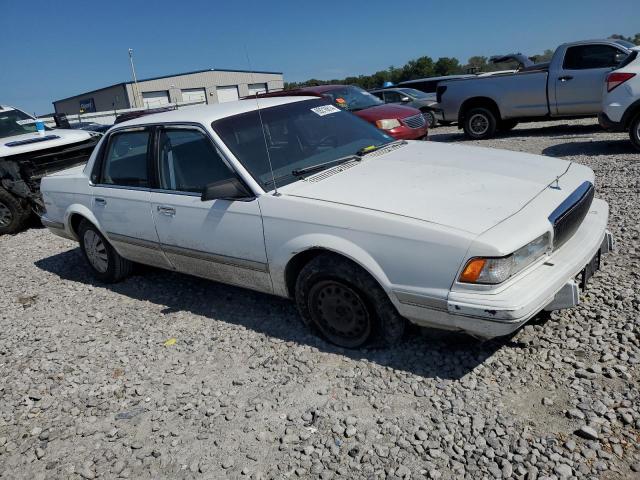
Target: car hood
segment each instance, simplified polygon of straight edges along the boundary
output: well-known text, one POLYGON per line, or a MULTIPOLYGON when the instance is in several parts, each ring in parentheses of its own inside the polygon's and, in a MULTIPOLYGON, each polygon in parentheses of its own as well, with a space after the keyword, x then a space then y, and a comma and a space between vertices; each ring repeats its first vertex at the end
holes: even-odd
POLYGON ((0 158, 61 146, 74 143, 82 142, 90 139, 92 135, 88 131, 65 129, 54 129, 45 131, 45 137, 50 136, 54 136, 59 138, 43 139, 36 133, 31 133, 1 138, 0 141, 0 158), (36 142, 13 146, 7 146, 8 143, 24 141, 27 140, 40 140, 36 142))
POLYGON ((382 151, 370 153, 350 168, 335 168, 335 174, 327 175, 327 171, 281 188, 283 194, 363 208, 412 218, 442 225, 476 234, 482 233, 517 212, 568 170, 571 163, 563 160, 511 151, 428 142, 408 142, 408 144, 386 152, 382 151))
POLYGON ((375 106, 353 112, 356 115, 369 122, 374 122, 383 119, 400 119, 420 114, 420 111, 412 107, 392 104, 381 105, 375 106))

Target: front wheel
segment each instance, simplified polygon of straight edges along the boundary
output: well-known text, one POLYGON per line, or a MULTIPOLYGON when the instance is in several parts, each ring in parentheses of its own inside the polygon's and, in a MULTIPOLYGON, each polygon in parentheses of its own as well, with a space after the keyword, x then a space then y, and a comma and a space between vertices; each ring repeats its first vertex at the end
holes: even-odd
POLYGON ((465 113, 463 124, 464 131, 467 137, 471 139, 478 140, 490 138, 495 134, 497 126, 497 122, 495 114, 489 109, 482 107, 471 108, 467 113, 465 113))
POLYGON ((640 150, 640 115, 639 113, 631 123, 629 133, 631 142, 637 150, 640 150))
POLYGON ((83 220, 79 227, 78 233, 82 252, 94 275, 99 280, 106 283, 115 283, 127 277, 131 273, 133 265, 132 262, 120 256, 97 228, 87 220, 83 220))
POLYGON ((402 339, 407 323, 399 314, 384 291, 370 275, 356 264, 339 256, 331 254, 322 254, 309 262, 301 271, 296 282, 295 299, 304 323, 320 332, 331 343, 346 348, 357 348, 371 342, 385 346, 396 344, 402 339))
POLYGON ((5 234, 12 234, 21 231, 25 226, 30 217, 31 213, 24 203, 2 188, 0 188, 0 235, 5 234))
POLYGON ((422 112, 427 124, 427 127, 430 129, 434 128, 437 124, 437 120, 433 111, 429 110, 425 110, 422 112))

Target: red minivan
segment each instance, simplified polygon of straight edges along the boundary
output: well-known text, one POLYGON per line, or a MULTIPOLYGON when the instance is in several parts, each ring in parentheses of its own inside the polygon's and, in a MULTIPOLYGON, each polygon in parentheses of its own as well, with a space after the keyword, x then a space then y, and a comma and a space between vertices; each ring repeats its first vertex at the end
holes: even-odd
POLYGON ((396 139, 412 140, 426 138, 428 133, 428 129, 426 120, 421 112, 415 108, 402 105, 386 104, 377 97, 357 86, 337 85, 321 85, 323 86, 307 87, 258 95, 262 97, 295 95, 294 96, 308 95, 324 97, 332 101, 335 106, 351 112, 382 130, 396 139))

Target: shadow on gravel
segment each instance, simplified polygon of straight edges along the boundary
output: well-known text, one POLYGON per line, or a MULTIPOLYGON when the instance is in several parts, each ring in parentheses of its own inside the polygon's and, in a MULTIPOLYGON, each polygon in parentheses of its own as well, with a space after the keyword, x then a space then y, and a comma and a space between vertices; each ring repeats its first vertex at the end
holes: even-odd
MULTIPOLYGON (((536 126, 536 123, 529 123, 524 127, 520 126, 508 132, 498 132, 495 136, 496 139, 504 139, 520 137, 534 137, 561 138, 565 136, 569 136, 574 139, 583 135, 591 137, 593 134, 604 133, 604 131, 597 123, 586 125, 558 124, 549 126, 536 126)), ((444 142, 451 142, 455 141, 466 140, 461 129, 454 133, 438 133, 437 128, 429 131, 429 140, 444 142)))
POLYGON ((640 152, 636 150, 628 139, 623 140, 607 140, 571 142, 555 145, 545 148, 542 152, 544 155, 556 157, 564 157, 588 155, 589 156, 612 155, 634 155, 634 160, 640 159, 640 152))
POLYGON ((120 283, 111 285, 101 284, 94 279, 78 248, 34 262, 38 268, 56 275, 64 280, 92 285, 97 288, 104 288, 137 300, 150 302, 164 307, 162 314, 183 311, 215 320, 239 325, 271 337, 314 347, 321 351, 343 355, 355 360, 362 360, 405 371, 428 378, 459 379, 487 359, 502 346, 519 346, 507 339, 482 343, 464 334, 411 327, 407 340, 397 347, 382 349, 345 350, 334 346, 313 335, 298 319, 298 314, 293 302, 277 297, 173 272, 142 266, 137 274, 120 283))

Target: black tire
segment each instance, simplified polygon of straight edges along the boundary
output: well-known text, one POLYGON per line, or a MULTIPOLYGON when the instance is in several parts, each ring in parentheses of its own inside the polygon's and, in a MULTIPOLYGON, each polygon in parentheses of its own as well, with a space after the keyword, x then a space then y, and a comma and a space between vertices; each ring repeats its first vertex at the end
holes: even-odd
POLYGON ((427 127, 430 129, 435 128, 437 125, 437 120, 433 111, 431 110, 423 110, 422 112, 425 119, 427 123, 427 127))
POLYGON ((631 142, 637 150, 640 150, 640 114, 638 114, 632 121, 630 125, 629 134, 631 142))
POLYGON ((397 311, 389 299, 386 293, 370 275, 357 265, 335 254, 321 254, 309 262, 301 271, 297 279, 295 289, 295 300, 304 323, 319 333, 330 342, 343 348, 358 348, 368 343, 381 346, 390 346, 398 343, 403 337, 407 322, 397 311))
POLYGON ((464 116, 463 127, 465 134, 468 138, 476 140, 487 139, 493 137, 496 131, 497 125, 496 115, 490 109, 482 107, 476 107, 468 110, 464 116))
POLYGON ((516 127, 517 126, 519 122, 518 121, 509 119, 510 120, 500 120, 498 123, 498 130, 504 132, 509 131, 516 127))
POLYGON ((0 188, 0 235, 5 234, 11 234, 16 233, 24 229, 31 215, 31 211, 25 201, 17 198, 3 188, 0 188))
POLYGON ((82 220, 78 229, 78 235, 81 249, 83 254, 95 277, 100 281, 106 283, 116 283, 130 275, 132 271, 133 266, 132 262, 120 256, 106 239, 94 225, 87 220, 82 220), (94 240, 97 244, 92 244, 94 240))

